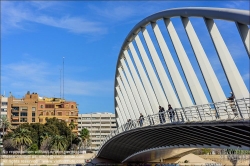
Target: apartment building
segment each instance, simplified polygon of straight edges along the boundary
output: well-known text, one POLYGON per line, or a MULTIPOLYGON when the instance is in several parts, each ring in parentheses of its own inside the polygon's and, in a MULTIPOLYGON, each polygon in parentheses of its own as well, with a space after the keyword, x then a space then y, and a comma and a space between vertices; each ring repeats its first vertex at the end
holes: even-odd
POLYGON ((0 116, 3 117, 7 117, 7 111, 8 101, 8 97, 6 97, 2 95, 1 96, 1 103, 0 101, 1 105, 1 109, 0 116))
POLYGON ((28 91, 23 98, 19 99, 15 98, 12 94, 8 99, 7 110, 7 115, 8 119, 11 123, 12 126, 15 127, 23 123, 42 123, 42 124, 46 123, 46 118, 51 118, 55 117, 61 120, 65 120, 68 125, 72 122, 74 123, 76 127, 72 131, 76 133, 78 132, 77 128, 78 122, 78 110, 76 102, 72 101, 67 101, 63 99, 59 98, 51 98, 41 97, 36 93, 32 93, 32 94, 28 91))
POLYGON ((117 126, 116 121, 115 114, 109 113, 92 113, 90 114, 79 114, 78 119, 78 131, 80 131, 84 128, 86 128, 88 129, 90 133, 90 137, 91 143, 89 149, 93 150, 97 150, 101 142, 106 136, 110 134, 111 131, 116 130, 117 126))
POLYGON ((38 101, 38 117, 39 123, 43 123, 42 124, 46 123, 46 118, 51 118, 55 117, 66 122, 69 126, 70 123, 74 123, 75 124, 75 128, 72 131, 75 133, 79 132, 78 131, 78 112, 77 103, 73 101, 67 101, 63 99, 59 98, 42 98, 40 97, 38 101))
POLYGON ((1 99, 0 102, 1 106, 0 117, 0 148, 4 147, 3 146, 2 144, 3 130, 1 119, 3 117, 7 117, 7 112, 8 98, 3 95, 1 95, 1 99))
POLYGON ((39 97, 37 93, 34 93, 30 94, 30 92, 27 92, 23 98, 15 98, 11 93, 9 98, 8 96, 7 116, 7 117, 9 121, 13 127, 17 127, 19 125, 23 123, 37 123, 38 121, 37 109, 38 97, 39 97))

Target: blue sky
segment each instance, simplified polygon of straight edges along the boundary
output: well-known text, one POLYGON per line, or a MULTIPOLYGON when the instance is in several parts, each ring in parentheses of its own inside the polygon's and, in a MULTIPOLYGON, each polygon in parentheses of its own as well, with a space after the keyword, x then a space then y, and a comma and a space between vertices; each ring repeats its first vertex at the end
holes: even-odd
MULTIPOLYGON (((114 112, 114 83, 115 71, 118 55, 123 42, 125 38, 134 25, 146 17, 157 12, 168 9, 180 7, 214 7, 233 8, 249 10, 249 1, 213 1, 209 2, 203 1, 124 1, 117 2, 113 1, 37 1, 26 2, 28 1, 13 2, 1 1, 1 94, 5 93, 8 97, 10 91, 16 98, 22 98, 27 91, 38 93, 40 96, 51 97, 60 97, 60 71, 62 68, 63 57, 65 57, 64 66, 64 95, 66 99, 76 101, 79 105, 79 113, 104 112, 114 112)), ((231 47, 232 55, 235 60, 241 62, 241 49, 234 47, 235 40, 233 36, 229 40, 231 47)), ((249 80, 249 65, 247 60, 240 71, 244 78, 245 83, 248 84, 249 80)), ((222 28, 228 29, 227 26, 221 24, 222 28)))

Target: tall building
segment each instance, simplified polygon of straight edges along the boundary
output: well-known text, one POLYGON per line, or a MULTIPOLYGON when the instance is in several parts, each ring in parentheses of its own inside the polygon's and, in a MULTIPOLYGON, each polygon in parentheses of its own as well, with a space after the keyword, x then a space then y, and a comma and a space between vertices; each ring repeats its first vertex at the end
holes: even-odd
POLYGON ((83 130, 81 129, 86 128, 88 129, 90 133, 90 137, 91 143, 89 149, 93 150, 97 150, 101 142, 106 136, 110 134, 111 131, 116 130, 117 126, 116 121, 115 114, 109 113, 93 113, 91 114, 79 114, 78 119, 78 131, 83 130))
POLYGON ((63 99, 59 98, 53 98, 39 97, 38 93, 33 93, 27 92, 23 98, 19 99, 15 98, 12 94, 8 99, 7 116, 13 127, 17 126, 23 123, 46 123, 46 118, 51 118, 55 117, 59 119, 59 120, 63 120, 69 125, 72 121, 75 125, 75 129, 73 129, 73 132, 77 133, 78 132, 77 128, 78 110, 76 102, 72 101, 67 101, 63 99))

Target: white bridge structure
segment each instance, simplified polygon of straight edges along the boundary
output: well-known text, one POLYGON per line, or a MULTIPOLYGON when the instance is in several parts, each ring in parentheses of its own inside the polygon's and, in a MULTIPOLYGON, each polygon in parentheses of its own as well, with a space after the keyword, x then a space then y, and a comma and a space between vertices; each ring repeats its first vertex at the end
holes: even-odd
MULTIPOLYGON (((111 133, 101 144, 97 157, 111 159, 121 162, 132 161, 147 161, 140 153, 152 160, 164 156, 160 155, 152 156, 152 152, 156 153, 164 149, 190 148, 177 153, 180 154, 186 152, 198 147, 232 148, 249 149, 249 125, 250 110, 249 91, 239 70, 241 66, 237 66, 221 33, 216 24, 217 20, 234 23, 237 31, 234 35, 239 37, 242 40, 237 44, 242 45, 249 65, 250 51, 250 34, 249 30, 250 20, 250 16, 249 11, 221 8, 180 8, 167 10, 156 13, 144 19, 133 27, 125 39, 121 48, 117 62, 115 80, 115 106, 117 121, 119 125, 117 130, 111 133), (215 64, 211 63, 210 54, 205 51, 206 45, 200 41, 204 36, 200 37, 192 24, 192 19, 198 19, 204 26, 207 30, 207 40, 210 40, 213 46, 208 49, 213 49, 216 54, 218 59, 215 64), (179 33, 178 29, 174 25, 178 20, 183 26, 185 33, 179 33), (224 89, 231 91, 234 95, 234 99, 228 100, 224 89), (216 69, 219 64, 225 79, 223 82, 216 69), (169 104, 174 108, 174 116, 171 117, 167 109, 169 104), (159 106, 165 107, 165 112, 159 113, 159 106), (184 34, 188 42, 183 42, 184 34), (145 117, 139 121, 140 114, 145 117), (192 54, 195 58, 195 62, 190 57, 192 54), (187 50, 187 45, 192 48, 187 50), (152 137, 154 131, 156 135, 152 137)), ((244 70, 249 72, 249 66, 244 70)))

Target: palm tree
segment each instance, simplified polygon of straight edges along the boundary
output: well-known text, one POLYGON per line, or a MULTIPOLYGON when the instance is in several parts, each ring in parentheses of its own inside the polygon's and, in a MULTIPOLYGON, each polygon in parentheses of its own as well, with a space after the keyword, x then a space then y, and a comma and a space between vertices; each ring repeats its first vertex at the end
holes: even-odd
POLYGON ((50 137, 48 133, 45 132, 44 135, 40 136, 41 140, 41 143, 46 140, 50 137))
POLYGON ((89 131, 87 128, 84 128, 79 132, 81 140, 86 146, 86 143, 89 139, 90 136, 89 131))
POLYGON ((16 146, 20 146, 20 149, 22 155, 22 153, 23 148, 26 144, 28 146, 32 144, 32 141, 29 135, 30 131, 26 129, 22 129, 22 128, 17 132, 15 133, 13 137, 13 141, 16 146))
POLYGON ((69 127, 71 131, 71 147, 69 148, 72 148, 72 130, 75 129, 76 125, 71 121, 71 124, 70 122, 69 127))
POLYGON ((52 138, 51 144, 53 149, 55 150, 64 151, 66 149, 67 145, 66 140, 64 136, 56 135, 52 138))
POLYGON ((7 130, 11 129, 11 124, 8 120, 6 116, 4 116, 0 118, 0 128, 2 128, 3 132, 3 137, 5 134, 5 128, 7 130))

